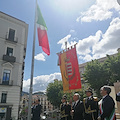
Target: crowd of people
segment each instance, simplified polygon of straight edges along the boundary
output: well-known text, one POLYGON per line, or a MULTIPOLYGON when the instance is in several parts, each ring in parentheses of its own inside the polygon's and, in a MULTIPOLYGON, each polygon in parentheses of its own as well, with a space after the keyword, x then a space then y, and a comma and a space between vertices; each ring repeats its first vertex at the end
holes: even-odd
POLYGON ((79 94, 77 93, 76 92, 73 96, 73 100, 72 104, 71 104, 67 102, 67 98, 66 95, 63 96, 61 102, 63 103, 60 106, 60 108, 61 120, 116 120, 115 111, 115 103, 112 97, 109 95, 111 91, 111 88, 107 86, 102 86, 104 87, 101 87, 100 91, 102 98, 98 103, 98 98, 93 96, 93 92, 91 88, 88 88, 85 92, 85 93, 87 97, 82 100, 81 99, 79 94))
MULTIPOLYGON (((70 100, 68 104, 67 100, 67 96, 65 95, 64 94, 61 100, 60 111, 60 120, 116 120, 115 111, 115 103, 112 97, 109 95, 111 91, 111 88, 107 86, 102 86, 104 87, 101 87, 100 91, 102 98, 98 103, 98 98, 93 96, 93 92, 91 88, 88 88, 85 92, 85 93, 87 97, 82 100, 81 99, 80 95, 77 93, 76 92, 73 96, 73 100, 74 102, 71 101, 70 103, 70 100)), ((40 105, 40 101, 38 98, 33 105, 32 108, 32 120, 40 120, 40 115, 42 111, 42 106, 40 105)), ((116 100, 119 101, 120 101, 120 91, 117 95, 116 93, 116 100)))

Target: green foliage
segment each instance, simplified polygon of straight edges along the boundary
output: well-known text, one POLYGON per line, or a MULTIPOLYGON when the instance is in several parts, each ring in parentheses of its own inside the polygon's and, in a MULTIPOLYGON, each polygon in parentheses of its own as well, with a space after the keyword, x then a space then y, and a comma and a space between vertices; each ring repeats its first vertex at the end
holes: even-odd
POLYGON ((47 95, 48 99, 54 106, 59 107, 61 103, 61 97, 63 94, 63 90, 62 81, 59 81, 55 80, 54 83, 49 83, 49 84, 47 88, 47 95))
POLYGON ((108 81, 110 85, 114 85, 112 84, 118 80, 120 80, 120 54, 118 54, 117 57, 112 56, 111 58, 108 54, 107 57, 107 59, 104 64, 104 66, 108 73, 109 77, 108 81))
POLYGON ((27 116, 28 112, 28 107, 24 107, 21 112, 21 116, 27 116))
MULTIPOLYGON (((68 93, 70 92, 66 93, 63 93, 63 85, 62 81, 56 81, 58 80, 54 81, 54 83, 49 83, 47 89, 47 95, 48 99, 54 106, 59 107, 60 107, 61 101, 62 96, 65 95, 67 96, 67 101, 70 102, 72 100, 73 102, 72 98, 73 100, 73 96, 75 92, 68 93)), ((85 94, 84 87, 82 87, 82 90, 78 92, 80 94, 81 98, 82 101, 83 99, 85 96, 85 94)))
POLYGON ((80 99, 83 100, 83 98, 87 97, 86 96, 84 87, 83 85, 81 91, 78 92, 80 96, 80 99))
POLYGON ((107 57, 106 61, 102 62, 102 63, 96 60, 94 60, 88 63, 85 69, 85 71, 83 75, 84 79, 85 80, 89 83, 91 87, 95 90, 98 96, 101 94, 99 93, 100 87, 102 87, 104 85, 114 85, 112 84, 118 80, 120 80, 120 56, 119 54, 115 57, 107 55, 107 57))

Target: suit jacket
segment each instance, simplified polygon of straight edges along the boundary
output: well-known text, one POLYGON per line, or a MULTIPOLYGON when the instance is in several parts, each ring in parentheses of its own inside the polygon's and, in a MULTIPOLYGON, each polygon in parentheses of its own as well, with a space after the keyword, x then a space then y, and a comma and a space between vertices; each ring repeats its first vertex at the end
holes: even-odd
POLYGON ((98 109, 99 111, 98 103, 97 99, 92 96, 89 100, 89 98, 87 98, 83 101, 85 102, 84 105, 86 106, 84 106, 86 110, 86 112, 88 111, 91 113, 85 113, 85 120, 93 120, 93 118, 96 120, 97 120, 98 116, 98 109), (95 112, 92 112, 93 111, 95 112))
POLYGON ((39 103, 38 105, 34 105, 32 109, 32 113, 33 115, 32 120, 40 120, 40 115, 42 111, 42 107, 39 103))
POLYGON ((84 116, 83 118, 84 113, 84 109, 83 102, 79 100, 77 104, 78 105, 73 106, 72 108, 74 111, 73 116, 73 120, 84 120, 84 116))
POLYGON ((102 103, 103 113, 99 116, 101 116, 101 120, 105 120, 103 119, 108 117, 109 118, 112 112, 115 107, 115 104, 113 98, 111 96, 107 95, 104 99, 103 97, 102 103))
POLYGON ((70 105, 66 103, 65 105, 63 104, 60 105, 61 119, 62 120, 71 120, 71 114, 70 116, 71 109, 71 105, 70 105))

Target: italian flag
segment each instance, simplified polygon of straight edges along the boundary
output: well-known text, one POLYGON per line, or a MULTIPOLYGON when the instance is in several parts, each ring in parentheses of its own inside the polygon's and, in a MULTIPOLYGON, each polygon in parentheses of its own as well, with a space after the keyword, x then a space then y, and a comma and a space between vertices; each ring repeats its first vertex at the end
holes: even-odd
MULTIPOLYGON (((108 117, 103 119, 106 120, 115 120, 115 108, 114 108, 110 116, 109 115, 109 119, 108 117)), ((100 105, 100 114, 104 113, 103 112, 102 102, 100 105)))
POLYGON ((50 51, 48 39, 47 34, 47 27, 44 20, 39 7, 37 4, 37 28, 38 36, 39 46, 41 46, 43 51, 48 55, 50 55, 50 51))

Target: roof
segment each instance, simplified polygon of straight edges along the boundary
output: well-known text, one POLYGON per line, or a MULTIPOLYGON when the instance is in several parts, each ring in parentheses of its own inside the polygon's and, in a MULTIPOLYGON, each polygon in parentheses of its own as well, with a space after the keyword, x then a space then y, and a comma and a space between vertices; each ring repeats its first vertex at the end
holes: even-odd
POLYGON ((21 22, 25 23, 25 22, 19 19, 12 16, 0 11, 0 13, 1 13, 8 16, 21 22))

